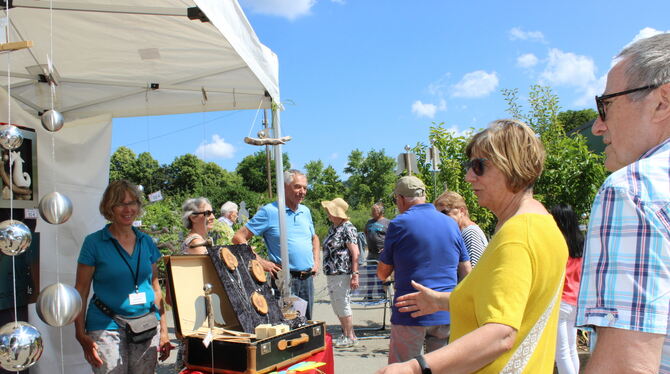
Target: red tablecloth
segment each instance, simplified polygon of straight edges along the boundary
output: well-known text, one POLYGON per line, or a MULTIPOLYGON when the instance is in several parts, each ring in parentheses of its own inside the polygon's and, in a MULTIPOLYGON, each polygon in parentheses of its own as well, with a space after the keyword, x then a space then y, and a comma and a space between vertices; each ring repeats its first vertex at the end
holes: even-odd
MULTIPOLYGON (((333 352, 332 337, 330 334, 326 334, 325 341, 326 346, 324 351, 319 352, 302 360, 301 362, 312 361, 318 362, 322 362, 326 363, 326 365, 319 367, 318 370, 326 374, 335 374, 334 365, 334 357, 333 352)), ((180 372, 180 374, 210 374, 205 372, 194 370, 185 369, 180 372)), ((312 374, 318 374, 317 370, 307 370, 299 373, 312 374)), ((277 371, 285 370, 289 367, 296 364, 297 363, 282 368, 277 371)))

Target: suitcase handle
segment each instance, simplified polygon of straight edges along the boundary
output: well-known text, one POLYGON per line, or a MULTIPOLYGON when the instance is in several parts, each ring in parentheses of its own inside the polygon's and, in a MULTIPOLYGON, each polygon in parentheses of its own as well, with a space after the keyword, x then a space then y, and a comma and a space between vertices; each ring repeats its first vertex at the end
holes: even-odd
POLYGON ((277 345, 278 349, 282 351, 287 349, 288 348, 297 346, 308 342, 309 341, 309 337, 306 333, 302 333, 298 338, 290 340, 284 339, 280 340, 277 345))

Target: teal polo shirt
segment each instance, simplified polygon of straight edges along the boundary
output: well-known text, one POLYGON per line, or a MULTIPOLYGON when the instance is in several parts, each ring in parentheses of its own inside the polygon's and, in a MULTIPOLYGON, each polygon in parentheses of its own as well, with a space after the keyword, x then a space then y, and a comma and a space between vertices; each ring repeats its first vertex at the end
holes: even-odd
MULTIPOLYGON (((115 238, 110 234, 108 225, 102 229, 85 237, 77 263, 95 267, 92 281, 94 294, 117 314, 128 316, 136 316, 144 314, 149 311, 154 300, 154 291, 152 285, 152 265, 160 258, 161 254, 149 235, 144 233, 133 227, 136 237, 135 247, 131 257, 124 249, 120 251, 122 256, 127 260, 134 272, 137 272, 138 255, 140 260, 138 280, 139 292, 146 293, 146 303, 139 305, 130 305, 129 294, 135 290, 135 283, 133 275, 128 267, 115 248, 115 238)), ((86 315, 86 331, 105 330, 115 330, 119 328, 114 321, 91 302, 88 307, 86 315)), ((161 319, 157 312, 157 317, 161 319)))
MULTIPOLYGON (((314 227, 310 210, 306 206, 299 204, 295 212, 286 206, 286 224, 290 271, 302 271, 311 270, 314 265, 312 238, 315 234, 314 227)), ((270 260, 276 263, 281 263, 278 203, 274 202, 261 207, 258 211, 246 225, 246 226, 253 234, 262 236, 268 249, 270 260)))

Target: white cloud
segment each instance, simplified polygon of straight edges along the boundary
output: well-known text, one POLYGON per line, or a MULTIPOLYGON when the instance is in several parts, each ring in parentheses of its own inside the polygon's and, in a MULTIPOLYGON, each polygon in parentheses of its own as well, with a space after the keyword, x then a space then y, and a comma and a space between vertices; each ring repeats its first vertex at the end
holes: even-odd
POLYGON ((577 55, 570 52, 565 52, 554 48, 549 51, 548 61, 547 65, 541 75, 541 79, 553 85, 560 85, 581 87, 588 83, 595 81, 595 77, 596 67, 593 59, 587 56, 577 55))
POLYGON ((465 74, 461 80, 452 87, 452 96, 456 97, 473 98, 477 98, 487 96, 497 88, 499 81, 496 72, 488 73, 481 70, 476 71, 465 74))
POLYGON ((235 149, 232 144, 225 142, 224 138, 220 137, 218 134, 214 134, 210 143, 203 141, 198 147, 194 153, 198 157, 203 160, 218 159, 229 159, 233 157, 235 152, 235 149))
POLYGON ((595 106, 594 97, 597 95, 601 95, 604 91, 607 76, 605 74, 596 80, 587 83, 582 86, 580 90, 583 94, 574 101, 574 105, 579 106, 595 106))
POLYGON ((530 53, 527 53, 522 55, 517 58, 517 65, 523 68, 529 68, 534 66, 538 63, 538 59, 534 54, 530 53))
POLYGON ((654 29, 649 27, 645 27, 635 36, 631 42, 626 45, 627 46, 639 40, 654 36, 660 34, 668 32, 670 32, 670 30, 666 31, 662 31, 654 29))
POLYGON ((283 17, 292 20, 302 16, 309 15, 312 7, 316 2, 316 0, 242 0, 242 3, 250 8, 253 12, 283 17))
POLYGON ((544 36, 542 32, 538 31, 525 31, 519 27, 513 27, 509 32, 510 40, 525 40, 541 42, 545 42, 544 36))
POLYGON ((423 117, 434 118, 437 111, 446 111, 446 100, 441 99, 437 105, 432 103, 424 103, 420 100, 416 100, 412 105, 412 112, 419 117, 423 117))

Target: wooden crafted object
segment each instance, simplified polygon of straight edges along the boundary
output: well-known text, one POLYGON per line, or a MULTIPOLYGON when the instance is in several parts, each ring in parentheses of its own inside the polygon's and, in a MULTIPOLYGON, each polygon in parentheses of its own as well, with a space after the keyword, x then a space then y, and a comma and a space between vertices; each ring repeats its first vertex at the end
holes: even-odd
POLYGON ((31 48, 34 42, 30 41, 20 41, 18 42, 12 42, 4 43, 0 44, 0 51, 13 51, 22 49, 31 48))
POLYGON ((272 293, 269 282, 260 282, 252 275, 255 256, 247 244, 216 247, 209 247, 208 252, 214 267, 225 290, 229 303, 235 312, 240 325, 243 331, 249 333, 254 333, 257 325, 264 324, 275 324, 286 323, 277 300, 272 293), (229 258, 232 254, 234 259, 229 258), (232 266, 236 261, 236 266, 232 266))

